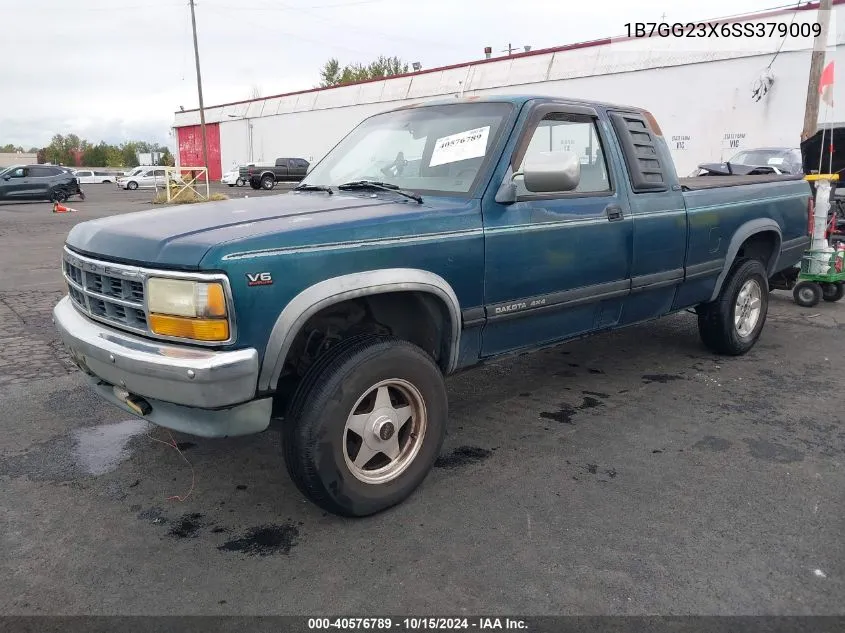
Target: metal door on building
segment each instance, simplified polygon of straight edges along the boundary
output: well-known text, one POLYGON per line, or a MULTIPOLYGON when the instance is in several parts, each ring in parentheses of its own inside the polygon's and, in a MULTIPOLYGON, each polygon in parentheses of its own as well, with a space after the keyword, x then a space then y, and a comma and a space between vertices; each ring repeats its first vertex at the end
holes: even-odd
MULTIPOLYGON (((201 125, 178 127, 178 139, 179 163, 181 167, 203 167, 203 151, 201 125)), ((218 123, 206 124, 206 131, 208 158, 208 171, 210 180, 214 181, 222 179, 222 168, 220 150, 220 131, 218 123)))

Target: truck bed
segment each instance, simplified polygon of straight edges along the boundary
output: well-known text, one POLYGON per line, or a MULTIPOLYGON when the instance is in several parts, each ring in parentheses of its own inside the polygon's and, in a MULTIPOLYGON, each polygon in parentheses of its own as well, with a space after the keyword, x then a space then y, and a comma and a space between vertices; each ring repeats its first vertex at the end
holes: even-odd
POLYGON ((766 174, 768 175, 734 176, 701 176, 695 177, 679 178, 679 182, 683 190, 690 191, 726 187, 775 182, 800 180, 803 179, 803 175, 786 175, 766 174))

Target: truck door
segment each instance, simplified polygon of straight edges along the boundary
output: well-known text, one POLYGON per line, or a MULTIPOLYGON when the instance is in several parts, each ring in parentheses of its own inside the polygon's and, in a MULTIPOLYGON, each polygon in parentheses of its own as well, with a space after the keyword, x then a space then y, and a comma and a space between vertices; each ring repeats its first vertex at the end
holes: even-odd
POLYGON ((626 179, 631 191, 629 198, 633 228, 633 251, 631 296, 627 300, 622 323, 627 324, 665 315, 672 311, 678 289, 684 281, 688 230, 685 204, 672 159, 656 121, 643 111, 608 111, 621 159, 626 167, 626 179))
POLYGON ((485 310, 487 322, 483 331, 482 356, 487 356, 538 344, 549 343, 595 330, 611 327, 620 321, 631 281, 632 225, 626 190, 620 186, 623 171, 608 149, 608 132, 599 123, 597 111, 591 107, 543 102, 522 115, 525 125, 509 159, 514 172, 521 170, 526 158, 538 153, 559 154, 562 161, 572 151, 580 158, 580 181, 575 191, 539 194, 528 191, 521 176, 514 179, 517 187, 516 203, 502 204, 495 202, 496 182, 483 203, 485 242, 485 310))
POLYGON ((278 159, 275 166, 274 171, 274 176, 277 181, 283 181, 288 180, 289 175, 288 160, 290 159, 278 159))

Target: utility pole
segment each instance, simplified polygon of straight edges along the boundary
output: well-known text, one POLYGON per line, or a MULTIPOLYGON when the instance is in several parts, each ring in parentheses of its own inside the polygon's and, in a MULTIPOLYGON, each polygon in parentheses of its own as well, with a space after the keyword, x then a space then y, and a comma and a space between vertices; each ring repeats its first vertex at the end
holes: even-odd
POLYGON ((830 21, 832 0, 820 0, 817 22, 820 26, 820 33, 814 40, 809 76, 804 123, 801 139, 803 141, 815 134, 818 124, 819 104, 820 100, 819 85, 824 66, 830 21))
POLYGON ((190 0, 191 15, 195 56, 198 94, 201 126, 201 130, 203 153, 203 164, 206 169, 205 180, 209 182, 208 169, 208 161, 207 142, 205 122, 200 63, 198 48, 195 14, 194 5, 194 0, 190 0))

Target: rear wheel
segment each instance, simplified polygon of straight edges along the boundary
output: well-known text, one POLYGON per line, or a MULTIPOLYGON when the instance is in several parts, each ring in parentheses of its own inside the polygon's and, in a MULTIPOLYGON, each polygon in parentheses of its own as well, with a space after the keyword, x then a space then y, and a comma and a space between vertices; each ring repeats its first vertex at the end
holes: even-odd
POLYGON ((302 493, 323 509, 344 516, 368 516, 402 502, 422 483, 438 456, 445 434, 448 407, 444 380, 439 368, 423 350, 404 340, 366 336, 341 342, 315 363, 303 379, 292 400, 284 427, 285 462, 290 475, 302 493))
POLYGON ((249 183, 251 187, 252 188, 256 190, 260 189, 261 185, 260 181, 259 181, 255 179, 250 179, 249 183))
POLYGON ((825 302, 836 302, 842 299, 845 294, 845 284, 842 282, 836 282, 834 283, 822 284, 822 297, 825 302))
POLYGON ((262 188, 266 190, 272 190, 275 185, 275 178, 271 175, 265 175, 260 182, 262 188))
POLYGON ((809 281, 802 281, 797 284, 793 290, 793 296, 795 303, 802 307, 812 307, 816 305, 821 301, 823 294, 822 288, 818 283, 809 281))
POLYGON ((707 348, 719 354, 732 355, 743 355, 752 348, 760 336, 766 319, 769 299, 766 269, 758 259, 740 261, 734 264, 728 277, 725 281, 717 299, 698 308, 698 323, 701 339, 707 348))

